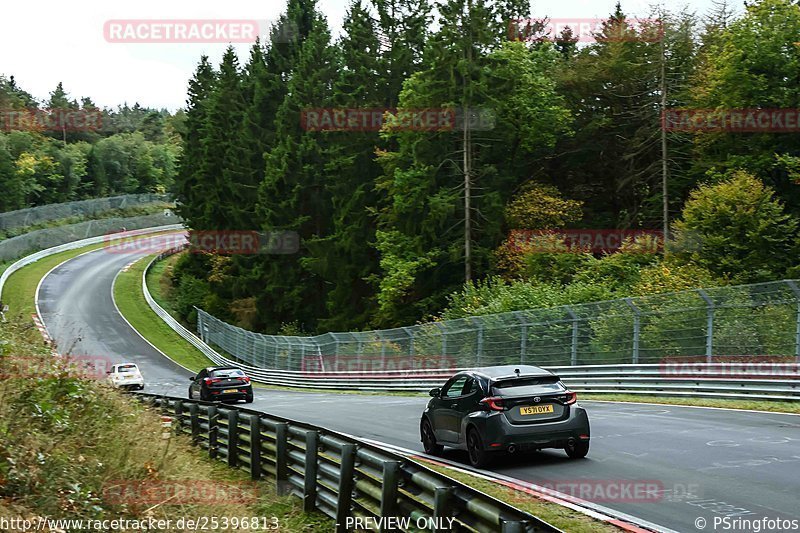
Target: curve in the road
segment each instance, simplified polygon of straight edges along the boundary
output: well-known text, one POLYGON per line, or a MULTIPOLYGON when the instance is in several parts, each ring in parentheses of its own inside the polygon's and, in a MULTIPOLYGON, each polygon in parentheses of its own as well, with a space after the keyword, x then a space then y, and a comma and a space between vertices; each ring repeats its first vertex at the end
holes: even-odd
MULTIPOLYGON (((800 519, 800 417, 789 415, 651 405, 582 402, 589 412, 592 429, 592 446, 588 459, 573 461, 557 450, 506 457, 494 464, 493 471, 518 479, 566 491, 602 505, 677 531, 697 531, 696 518, 703 517, 709 525, 724 519, 733 525, 737 519, 800 519), (647 486, 651 490, 644 495, 632 491, 647 486), (659 487, 653 498, 652 485, 659 487)), ((145 254, 112 254, 102 249, 71 259, 52 270, 42 281, 38 295, 41 316, 62 352, 108 357, 113 363, 133 359, 143 370, 150 392, 184 396, 188 383, 186 370, 169 360, 138 335, 118 313, 110 292, 115 275, 127 264, 145 254)), ((254 407, 278 416, 295 419, 353 435, 421 452, 417 424, 427 399, 411 397, 282 391, 257 389, 254 407)), ((463 462, 463 455, 451 451, 445 457, 463 462)))

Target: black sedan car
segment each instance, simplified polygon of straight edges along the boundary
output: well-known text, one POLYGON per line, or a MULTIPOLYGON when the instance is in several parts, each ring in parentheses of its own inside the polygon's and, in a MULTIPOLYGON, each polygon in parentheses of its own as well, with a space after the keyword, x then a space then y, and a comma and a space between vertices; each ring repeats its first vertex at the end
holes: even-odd
POLYGON ((429 391, 432 397, 422 415, 420 427, 421 439, 426 453, 435 455, 441 453, 444 446, 467 450, 471 464, 477 467, 483 467, 495 452, 515 453, 550 448, 564 449, 569 457, 574 459, 586 457, 589 449, 590 430, 587 412, 576 403, 577 395, 566 388, 557 375, 538 367, 518 365, 481 368, 457 373, 441 387, 429 391))
POLYGON ((228 401, 243 400, 247 403, 253 402, 253 393, 251 381, 242 370, 236 367, 209 367, 200 371, 197 375, 189 378, 191 382, 188 395, 189 399, 199 399, 205 401, 228 401))

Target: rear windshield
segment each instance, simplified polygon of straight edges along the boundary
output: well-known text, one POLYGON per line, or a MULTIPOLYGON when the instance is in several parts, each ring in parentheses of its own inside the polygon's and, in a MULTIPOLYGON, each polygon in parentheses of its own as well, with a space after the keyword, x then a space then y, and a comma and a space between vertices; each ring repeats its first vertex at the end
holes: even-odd
POLYGON ((560 392, 566 390, 557 376, 547 376, 536 378, 518 378, 501 381, 496 382, 492 384, 493 394, 504 396, 516 396, 542 394, 553 392, 560 392))
POLYGON ((137 370, 138 370, 137 366, 132 364, 128 365, 121 365, 117 367, 117 371, 121 373, 124 372, 133 372, 137 370))
POLYGON ((244 372, 239 369, 222 369, 218 370, 211 371, 211 376, 219 378, 232 377, 241 377, 245 376, 244 372))

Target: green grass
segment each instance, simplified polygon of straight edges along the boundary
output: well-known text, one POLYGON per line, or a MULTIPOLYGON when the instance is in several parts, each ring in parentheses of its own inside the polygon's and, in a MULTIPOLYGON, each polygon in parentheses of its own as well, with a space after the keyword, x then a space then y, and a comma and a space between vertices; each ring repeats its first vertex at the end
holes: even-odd
POLYGON ((531 514, 569 533, 592 533, 596 532, 607 533, 618 533, 621 529, 560 505, 537 498, 531 494, 505 486, 495 482, 474 476, 461 470, 456 470, 443 465, 420 461, 423 465, 474 488, 486 494, 531 514))
POLYGON ((10 276, 3 289, 2 296, 2 301, 9 306, 9 315, 14 316, 21 316, 28 317, 36 312, 35 307, 35 292, 40 280, 53 268, 62 262, 86 252, 104 247, 108 243, 100 243, 73 250, 65 251, 42 259, 21 269, 10 276))
POLYGON ((141 285, 141 281, 144 270, 154 256, 150 256, 137 261, 127 272, 121 272, 116 280, 114 288, 114 297, 119 310, 135 329, 151 343, 179 364, 188 368, 194 372, 213 364, 207 357, 181 337, 153 312, 145 301, 141 285))
POLYGON ((173 523, 181 517, 218 517, 221 525, 223 518, 262 516, 279 518, 279 531, 325 532, 334 530, 333 521, 319 512, 304 513, 301 498, 276 495, 274 480, 267 478, 242 493, 247 499, 224 497, 230 484, 249 483, 249 477, 243 470, 228 468, 223 461, 208 459, 208 453, 192 445, 189 435, 170 433, 164 438, 159 412, 95 380, 81 379, 54 363, 47 349, 30 342, 27 322, 12 320, 0 326, 0 373, 0 415, 0 517, 20 516, 36 522, 37 518, 100 520, 115 519, 171 519, 173 523), (183 501, 135 489, 137 482, 156 489, 163 487, 176 496, 182 493, 191 496, 183 501), (29 369, 34 360, 37 368, 46 368, 52 371, 35 375, 20 371, 20 367, 29 369), (191 494, 197 494, 201 500, 192 501, 191 494))
POLYGON ((653 397, 640 395, 620 394, 579 394, 579 399, 588 400, 597 400, 619 402, 631 402, 665 404, 705 407, 711 407, 791 413, 800 414, 800 402, 782 401, 750 400, 699 398, 665 397, 653 397))

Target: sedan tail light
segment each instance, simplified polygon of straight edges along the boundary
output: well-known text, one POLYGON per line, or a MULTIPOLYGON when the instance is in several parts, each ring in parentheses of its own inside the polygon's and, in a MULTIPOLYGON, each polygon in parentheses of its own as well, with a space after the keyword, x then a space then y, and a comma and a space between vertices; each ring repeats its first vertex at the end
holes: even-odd
POLYGON ((248 377, 240 377, 239 380, 245 383, 250 383, 250 378, 248 377))
POLYGON ((220 382, 222 380, 219 378, 205 378, 204 381, 206 384, 207 385, 220 382))
POLYGON ((577 402, 577 393, 575 392, 568 391, 566 395, 566 398, 565 405, 571 405, 577 402))
POLYGON ((503 399, 498 397, 487 397, 479 402, 490 410, 495 411, 504 411, 503 403, 503 399))

